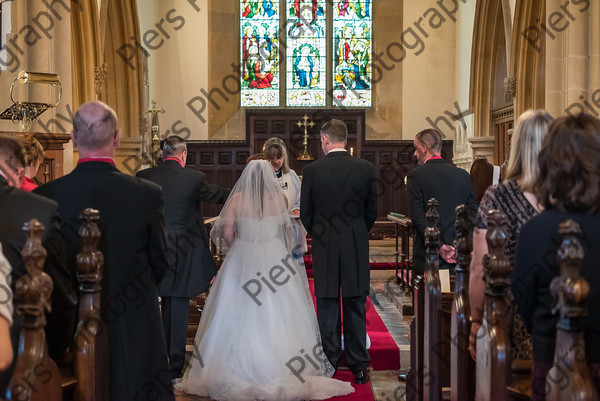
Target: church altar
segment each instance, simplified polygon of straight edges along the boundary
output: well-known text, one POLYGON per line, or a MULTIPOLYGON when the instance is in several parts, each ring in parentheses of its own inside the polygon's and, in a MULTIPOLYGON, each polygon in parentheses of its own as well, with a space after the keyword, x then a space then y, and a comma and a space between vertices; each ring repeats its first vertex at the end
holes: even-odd
MULTIPOLYGON (((334 118, 344 121, 348 127, 348 143, 346 149, 356 156, 371 162, 377 166, 377 194, 379 201, 379 216, 382 220, 392 211, 408 215, 408 200, 404 183, 406 173, 417 166, 412 140, 366 140, 365 111, 361 109, 288 109, 284 110, 248 109, 246 113, 246 140, 228 141, 192 140, 188 141, 188 156, 187 165, 205 173, 209 182, 226 187, 232 187, 246 164, 246 159, 252 154, 262 152, 262 148, 267 139, 274 136, 281 138, 288 145, 290 167, 301 177, 303 169, 310 161, 297 159, 303 152, 304 125, 298 125, 306 114, 315 126, 307 127, 308 141, 307 151, 315 160, 324 157, 320 141, 320 127, 327 121, 334 118)), ((443 141, 442 157, 451 163, 453 155, 453 141, 443 141)), ((216 216, 221 207, 217 205, 202 204, 203 216, 216 216)))

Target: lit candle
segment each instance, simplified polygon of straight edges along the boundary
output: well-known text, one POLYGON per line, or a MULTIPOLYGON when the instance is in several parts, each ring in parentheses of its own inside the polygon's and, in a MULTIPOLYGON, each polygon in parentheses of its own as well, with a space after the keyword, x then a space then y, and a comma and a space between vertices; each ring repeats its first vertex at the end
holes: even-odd
POLYGON ((353 147, 350 147, 350 155, 353 156, 353 151, 354 153, 353 147))

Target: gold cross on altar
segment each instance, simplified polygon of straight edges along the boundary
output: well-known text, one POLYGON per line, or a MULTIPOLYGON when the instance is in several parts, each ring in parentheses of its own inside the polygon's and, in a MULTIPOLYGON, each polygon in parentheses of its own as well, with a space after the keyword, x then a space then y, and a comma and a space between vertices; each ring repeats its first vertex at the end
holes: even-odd
POLYGON ((315 160, 308 152, 308 127, 312 128, 315 124, 313 121, 307 122, 311 119, 305 114, 302 119, 297 122, 298 127, 300 128, 304 127, 303 144, 304 150, 302 154, 296 160, 315 160))
POLYGON ((153 162, 156 166, 156 164, 160 150, 159 126, 159 122, 158 113, 165 113, 165 110, 163 108, 159 109, 157 107, 157 101, 153 99, 152 103, 153 109, 147 109, 146 112, 151 114, 151 131, 152 153, 153 162))

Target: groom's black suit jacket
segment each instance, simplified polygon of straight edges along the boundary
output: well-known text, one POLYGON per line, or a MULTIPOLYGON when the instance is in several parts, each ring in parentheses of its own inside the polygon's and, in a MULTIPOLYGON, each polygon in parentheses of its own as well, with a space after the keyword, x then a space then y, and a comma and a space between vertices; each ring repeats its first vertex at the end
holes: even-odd
POLYGON ((63 232, 66 238, 67 262, 71 271, 75 272, 76 256, 82 246, 77 232, 81 224, 78 217, 81 210, 89 207, 99 210, 100 218, 98 223, 101 233, 99 248, 104 257, 101 312, 108 325, 110 353, 110 399, 122 401, 154 399, 164 401, 174 399, 170 378, 168 361, 158 300, 157 286, 168 268, 166 257, 166 239, 163 212, 163 199, 160 187, 150 182, 121 173, 111 164, 98 161, 80 163, 73 172, 39 187, 34 191, 58 202, 63 232))
POLYGON ((320 297, 339 297, 341 288, 343 297, 368 296, 370 276, 368 233, 377 216, 377 203, 375 183, 375 167, 372 163, 353 157, 346 152, 330 152, 326 157, 306 166, 303 173, 301 193, 301 219, 312 240, 312 246, 315 286, 315 296, 320 297))
POLYGON ((163 279, 160 286, 160 295, 171 297, 192 297, 205 292, 218 269, 208 246, 208 239, 200 207, 200 201, 212 203, 225 203, 230 191, 208 183, 204 173, 190 169, 181 167, 176 160, 165 160, 161 165, 140 171, 135 175, 151 181, 162 187, 165 201, 165 219, 167 230, 169 270, 163 279))

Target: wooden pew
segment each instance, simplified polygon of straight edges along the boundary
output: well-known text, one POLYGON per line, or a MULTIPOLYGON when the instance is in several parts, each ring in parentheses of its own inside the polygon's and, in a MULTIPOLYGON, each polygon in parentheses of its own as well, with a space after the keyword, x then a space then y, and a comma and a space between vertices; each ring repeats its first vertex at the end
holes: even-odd
POLYGON ((429 209, 426 215, 429 224, 425 230, 426 252, 426 261, 424 307, 424 360, 423 383, 423 400, 432 401, 442 401, 442 388, 450 386, 450 328, 451 308, 453 293, 442 293, 439 272, 439 258, 440 234, 437 224, 439 217, 437 210, 437 201, 433 198, 428 201, 429 209))
POLYGON ((45 262, 46 252, 41 243, 44 229, 43 225, 34 219, 27 223, 24 228, 28 233, 28 239, 22 252, 27 272, 15 285, 15 312, 23 315, 24 323, 20 341, 16 367, 7 390, 7 400, 82 401, 109 401, 109 393, 108 330, 100 314, 100 301, 103 255, 97 249, 100 233, 97 224, 99 217, 98 211, 91 209, 84 209, 80 215, 82 225, 79 232, 82 242, 82 250, 77 256, 77 275, 81 291, 78 322, 73 347, 73 367, 60 370, 48 355, 44 329, 45 325, 45 313, 50 307, 50 297, 53 286, 52 280, 42 269, 45 262))
POLYGON ((441 307, 441 286, 439 274, 439 260, 440 234, 437 224, 439 217, 437 209, 438 201, 432 198, 428 202, 429 209, 426 214, 428 226, 425 230, 426 260, 424 307, 425 318, 424 322, 424 372, 423 399, 430 401, 442 401, 440 370, 441 361, 437 349, 441 341, 441 330, 439 316, 439 311, 441 307))
POLYGON ((557 253, 557 258, 560 264, 561 271, 560 275, 554 278, 550 288, 560 314, 560 319, 557 325, 556 345, 553 365, 547 376, 546 381, 548 391, 546 397, 547 401, 598 401, 597 389, 590 379, 588 367, 585 361, 584 324, 584 319, 587 314, 587 303, 589 292, 589 284, 580 274, 581 264, 584 256, 582 247, 577 237, 581 232, 579 225, 571 219, 560 225, 559 232, 564 237, 557 253))
POLYGON ((411 369, 407 372, 406 385, 406 397, 407 401, 423 401, 423 396, 424 348, 423 342, 424 338, 424 297, 425 293, 424 288, 424 278, 421 276, 416 276, 413 285, 413 302, 414 314, 410 326, 410 347, 411 369))
POLYGON ((476 395, 475 399, 479 401, 505 401, 509 399, 509 394, 507 390, 511 363, 510 343, 507 318, 506 294, 511 283, 509 278, 512 268, 509 259, 505 254, 505 249, 507 240, 506 225, 506 217, 501 211, 493 210, 488 213, 488 229, 486 237, 489 251, 483 258, 483 266, 486 285, 484 307, 484 320, 477 339, 476 395))
POLYGON ((451 338, 451 401, 473 401, 475 393, 474 363, 468 350, 470 330, 469 275, 469 268, 471 260, 472 244, 470 233, 472 229, 472 224, 469 218, 469 208, 465 205, 459 205, 456 210, 456 238, 454 244, 456 252, 456 280, 454 296, 451 309, 452 313, 450 334, 451 338))
MULTIPOLYGON (((442 293, 439 272, 439 231, 437 227, 438 214, 436 199, 430 199, 427 216, 429 224, 425 232, 427 250, 425 278, 418 277, 414 280, 413 303, 414 307, 413 330, 411 337, 411 368, 407 376, 407 399, 419 401, 427 400, 442 400, 442 387, 450 387, 450 353, 451 306, 454 295, 452 292, 442 293)), ((454 281, 451 276, 450 284, 452 289, 454 281)))
POLYGON ((24 225, 23 229, 27 232, 27 241, 22 251, 27 273, 17 280, 14 286, 14 295, 15 313, 23 315, 23 328, 19 341, 19 351, 15 370, 7 388, 6 396, 7 400, 48 401, 62 401, 62 376, 56 364, 48 355, 45 331, 46 320, 45 312, 50 310, 50 300, 53 287, 52 279, 43 270, 46 257, 46 251, 42 244, 42 239, 44 227, 38 220, 32 219, 24 225))
POLYGON ((82 250, 77 256, 77 278, 80 284, 79 318, 74 341, 74 375, 77 381, 75 385, 75 401, 109 401, 109 352, 108 329, 100 314, 102 269, 104 260, 102 254, 98 249, 98 244, 101 234, 97 224, 100 217, 98 210, 88 209, 83 210, 79 216, 82 221, 82 225, 79 232, 82 242, 82 250))

